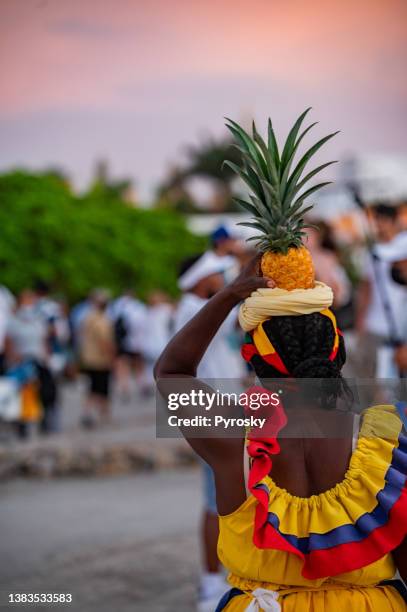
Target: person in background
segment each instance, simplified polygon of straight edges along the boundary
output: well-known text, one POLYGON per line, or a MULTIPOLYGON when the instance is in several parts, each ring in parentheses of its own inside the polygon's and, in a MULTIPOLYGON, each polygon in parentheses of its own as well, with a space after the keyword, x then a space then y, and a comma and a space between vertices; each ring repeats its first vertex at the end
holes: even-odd
MULTIPOLYGON (((224 226, 220 224, 212 233, 210 237, 211 248, 204 253, 202 261, 206 265, 212 265, 223 270, 223 281, 228 284, 238 275, 247 255, 247 249, 245 244, 240 240, 228 229, 224 226)), ((241 331, 236 325, 233 325, 226 334, 222 345, 224 358, 229 360, 229 376, 218 375, 221 378, 243 378, 247 373, 246 368, 242 368, 242 363, 240 359, 241 331)))
POLYGON ((34 284, 34 291, 36 298, 35 307, 37 311, 43 318, 49 328, 50 346, 51 353, 59 351, 61 345, 65 344, 69 338, 69 330, 67 318, 65 317, 61 303, 50 295, 50 286, 41 279, 34 284))
POLYGON ((15 306, 15 299, 11 292, 4 286, 0 284, 0 376, 4 373, 5 367, 5 343, 8 323, 12 315, 13 310, 15 306))
MULTIPOLYGON (((391 266, 390 271, 391 276, 394 282, 404 288, 406 297, 405 303, 407 304, 407 231, 403 231, 390 243, 381 246, 377 248, 378 254, 382 261, 386 262, 391 266)), ((401 329, 400 342, 400 346, 396 348, 394 357, 396 366, 399 374, 403 374, 404 378, 407 374, 407 308, 405 308, 402 315, 400 329, 401 329)))
POLYGON ((235 256, 237 251, 239 251, 239 244, 237 240, 230 232, 225 226, 221 225, 212 232, 210 239, 211 239, 212 251, 219 257, 231 257, 235 256))
POLYGON ((110 420, 110 405, 109 401, 111 376, 114 362, 115 352, 114 330, 113 325, 106 312, 109 300, 109 293, 103 289, 96 289, 92 295, 92 306, 81 326, 81 364, 89 379, 89 388, 81 424, 85 427, 91 427, 95 425, 95 416, 105 421, 110 420))
POLYGON ((54 370, 63 374, 64 378, 71 380, 74 380, 77 373, 77 366, 76 355, 74 349, 74 342, 72 333, 72 329, 70 317, 70 309, 67 301, 63 296, 59 295, 56 299, 61 315, 58 325, 60 337, 60 341, 58 344, 58 350, 55 354, 53 359, 54 363, 54 370))
POLYGON ((161 291, 157 290, 150 293, 148 297, 146 314, 145 319, 145 331, 143 343, 143 354, 146 370, 146 374, 151 390, 154 390, 154 384, 153 369, 155 362, 169 341, 171 334, 173 324, 174 312, 174 307, 170 300, 169 296, 161 291))
POLYGON ((332 288, 334 296, 334 309, 342 308, 350 299, 351 288, 349 280, 344 269, 339 260, 331 234, 330 227, 322 221, 314 222, 316 228, 307 228, 307 234, 306 245, 312 256, 315 267, 316 279, 326 284, 332 288))
POLYGON ((141 301, 137 299, 132 289, 128 289, 109 306, 108 314, 114 324, 115 335, 117 347, 117 356, 115 366, 115 373, 119 395, 127 402, 131 396, 131 373, 134 371, 139 390, 143 393, 149 394, 149 386, 143 356, 143 344, 146 321, 146 307, 141 301))
POLYGON ((384 204, 379 204, 373 210, 373 220, 377 241, 373 251, 377 261, 374 266, 370 256, 366 257, 362 272, 363 276, 359 286, 357 296, 355 329, 357 336, 357 354, 352 355, 354 362, 353 367, 355 375, 362 379, 385 378, 394 376, 393 359, 394 350, 390 343, 392 331, 389 319, 394 323, 396 336, 400 336, 400 323, 406 302, 406 290, 392 280, 390 263, 380 259, 380 250, 382 246, 390 245, 399 233, 398 216, 397 211, 394 207, 384 204), (389 313, 386 313, 384 303, 385 299, 389 306, 389 313))
MULTIPOLYGON (((233 261, 227 256, 219 257, 210 252, 190 258, 181 265, 178 285, 183 294, 175 314, 174 325, 174 333, 178 332, 190 320, 207 304, 208 300, 224 287, 224 275, 233 261)), ((203 462, 204 502, 204 509, 201 528, 204 559, 204 570, 201 576, 198 598, 198 612, 206 612, 214 609, 221 593, 225 590, 225 581, 217 554, 217 546, 219 531, 215 488, 213 471, 207 463, 203 462)), ((199 366, 198 375, 201 379, 239 378, 242 373, 239 356, 233 355, 229 343, 230 333, 236 328, 237 312, 233 309, 221 326, 207 349, 199 366)))
POLYGON ((81 326, 84 320, 89 313, 92 307, 92 296, 91 293, 73 307, 70 312, 69 321, 71 332, 72 347, 74 353, 79 361, 80 356, 80 344, 81 336, 80 332, 81 326))
POLYGON ((44 280, 37 280, 34 286, 35 302, 35 309, 39 316, 42 317, 47 328, 48 356, 48 369, 47 376, 50 382, 49 383, 55 390, 54 405, 52 411, 47 412, 49 416, 45 415, 45 419, 43 424, 45 431, 56 431, 60 429, 60 415, 58 397, 58 389, 59 377, 64 370, 66 363, 66 348, 69 344, 70 332, 68 320, 64 315, 63 310, 60 303, 51 296, 50 286, 44 280))
POLYGON ((227 283, 234 278, 238 273, 240 268, 239 261, 240 258, 244 252, 241 241, 236 238, 225 226, 221 225, 212 232, 210 237, 211 249, 206 252, 206 257, 215 256, 218 262, 220 261, 225 270, 225 279, 227 283))
MULTIPOLYGON (((44 318, 38 311, 36 307, 36 294, 30 290, 25 290, 19 295, 17 309, 15 313, 11 318, 8 325, 6 335, 6 358, 7 368, 13 368, 33 363, 39 386, 39 393, 43 411, 43 416, 41 424, 41 432, 48 433, 51 429, 54 418, 56 391, 54 380, 49 369, 49 329, 44 318)), ((26 429, 22 423, 19 432, 23 438, 26 434, 26 429)))

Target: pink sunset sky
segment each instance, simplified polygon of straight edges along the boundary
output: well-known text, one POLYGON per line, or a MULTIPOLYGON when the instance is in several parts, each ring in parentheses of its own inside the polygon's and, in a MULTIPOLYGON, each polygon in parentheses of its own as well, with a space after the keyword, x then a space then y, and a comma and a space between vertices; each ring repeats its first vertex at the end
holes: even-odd
POLYGON ((19 165, 34 168, 58 166, 67 171, 80 188, 89 180, 96 158, 108 158, 113 177, 131 176, 142 196, 148 198, 170 164, 180 160, 185 144, 198 142, 204 134, 222 135, 224 115, 237 119, 255 117, 262 128, 270 114, 280 134, 284 134, 292 120, 307 106, 313 106, 312 119, 320 121, 315 136, 338 129, 342 132, 329 146, 329 156, 340 157, 352 152, 407 152, 407 2, 401 0, 168 0, 0 0, 0 63, 2 91, 0 99, 0 171, 19 165))

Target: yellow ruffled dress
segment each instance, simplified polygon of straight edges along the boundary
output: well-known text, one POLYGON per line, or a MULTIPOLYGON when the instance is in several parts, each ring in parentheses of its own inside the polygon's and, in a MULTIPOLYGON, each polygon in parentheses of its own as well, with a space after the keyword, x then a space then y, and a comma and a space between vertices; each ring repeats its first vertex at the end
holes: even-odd
POLYGON ((230 573, 228 580, 231 586, 244 592, 235 596, 220 608, 226 612, 238 612, 246 610, 281 610, 285 612, 342 612, 399 612, 407 610, 406 602, 394 587, 379 584, 394 577, 396 571, 391 552, 403 539, 407 531, 407 444, 396 409, 391 406, 376 406, 365 411, 362 417, 359 438, 343 481, 329 491, 307 498, 299 498, 278 487, 268 474, 251 489, 252 493, 237 510, 227 516, 220 516, 219 558, 230 573), (262 603, 270 590, 276 603, 263 608, 262 603), (261 500, 260 494, 268 498, 265 515, 259 508, 261 500))

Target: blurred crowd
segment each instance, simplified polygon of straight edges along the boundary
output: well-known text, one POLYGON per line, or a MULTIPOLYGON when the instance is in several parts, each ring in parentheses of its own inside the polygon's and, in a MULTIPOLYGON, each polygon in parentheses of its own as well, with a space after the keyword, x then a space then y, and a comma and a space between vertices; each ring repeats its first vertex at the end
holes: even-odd
MULTIPOLYGON (((0 286, 0 416, 14 422, 18 436, 28 437, 34 422, 41 433, 60 431, 61 424, 58 388, 61 381, 80 375, 87 379, 87 392, 83 402, 81 425, 86 429, 111 420, 111 399, 112 381, 117 395, 123 402, 131 401, 134 387, 142 398, 153 394, 153 364, 169 340, 204 304, 234 276, 254 253, 227 228, 221 225, 212 233, 210 249, 183 262, 178 281, 181 297, 176 303, 160 290, 152 292, 145 301, 140 300, 134 288, 127 289, 119 296, 112 296, 106 288, 93 289, 82 301, 69 307, 65 299, 53 295, 52 288, 41 280, 15 297, 5 286, 0 286)), ((339 241, 332 227, 326 222, 315 220, 316 229, 309 229, 307 243, 315 264, 317 279, 333 287, 335 298, 333 306, 341 330, 347 336, 348 356, 346 377, 370 379, 402 376, 407 369, 407 235, 396 207, 382 203, 370 208, 368 235, 350 243, 339 241)), ((234 310, 220 329, 201 364, 199 375, 205 378, 244 378, 250 375, 239 355, 241 337, 234 310)))
MULTIPOLYGON (((18 395, 20 417, 15 422, 20 437, 27 437, 35 422, 42 433, 58 432, 61 428, 60 403, 58 389, 61 381, 74 380, 79 375, 86 377, 88 383, 82 411, 81 426, 91 428, 102 422, 108 422, 111 417, 110 406, 111 384, 114 377, 116 390, 122 401, 131 401, 131 377, 135 378, 140 395, 146 397, 153 393, 153 364, 169 339, 172 325, 174 307, 167 295, 159 291, 152 292, 146 303, 139 300, 130 288, 114 300, 107 289, 97 288, 90 291, 88 296, 70 309, 63 299, 54 297, 47 283, 40 281, 32 288, 23 290, 16 299, 6 287, 0 286, 0 355, 1 381, 12 384, 18 395)), ((10 401, 9 386, 0 388, 0 405, 10 401)))

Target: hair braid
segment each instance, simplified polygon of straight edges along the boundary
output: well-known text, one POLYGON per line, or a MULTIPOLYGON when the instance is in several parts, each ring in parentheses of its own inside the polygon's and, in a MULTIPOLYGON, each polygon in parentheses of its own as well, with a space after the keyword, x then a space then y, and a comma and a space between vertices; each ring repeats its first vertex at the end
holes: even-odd
MULTIPOLYGON (((316 400, 324 407, 331 408, 335 405, 338 397, 343 391, 350 397, 350 391, 341 376, 341 369, 346 359, 346 353, 343 339, 341 335, 338 353, 335 359, 331 361, 330 356, 334 345, 335 331, 331 320, 319 312, 308 315, 273 317, 263 323, 263 328, 281 358, 289 373, 288 377, 321 379, 317 384, 317 395, 316 400)), ((251 362, 259 378, 285 378, 284 374, 263 360, 260 355, 253 355, 251 362)))
MULTIPOLYGON (((272 317, 263 324, 263 329, 276 349, 291 376, 306 378, 338 378, 346 357, 343 339, 340 336, 340 346, 335 360, 331 362, 329 358, 333 348, 335 333, 332 323, 327 317, 318 313, 307 315, 272 317)), ((251 363, 260 377, 280 377, 284 376, 272 366, 268 364, 258 355, 254 355, 251 363)))
POLYGON ((302 335, 296 327, 295 321, 296 317, 282 316, 277 319, 279 319, 279 324, 275 326, 275 318, 270 319, 263 324, 264 330, 277 349, 284 363, 288 359, 292 367, 294 367, 299 364, 302 358, 303 351, 302 342, 302 335))

